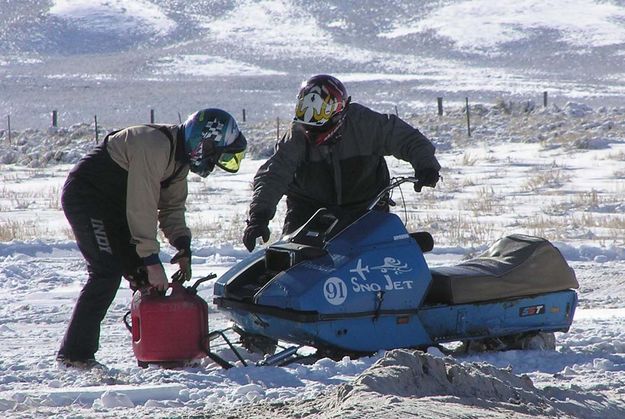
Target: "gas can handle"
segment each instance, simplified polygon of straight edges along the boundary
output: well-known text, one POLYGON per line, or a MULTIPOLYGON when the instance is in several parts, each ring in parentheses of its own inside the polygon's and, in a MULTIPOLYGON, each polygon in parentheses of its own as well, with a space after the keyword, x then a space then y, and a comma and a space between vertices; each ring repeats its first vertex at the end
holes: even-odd
POLYGON ((132 328, 130 322, 129 323, 128 318, 131 314, 131 312, 129 309, 125 315, 124 314, 123 321, 124 323, 129 332, 133 333, 132 332, 132 328))
MULTIPOLYGON (((177 294, 185 289, 181 282, 177 281, 176 281, 169 283, 169 287, 171 290, 171 295, 177 294)), ((162 294, 167 296, 166 292, 162 294)))

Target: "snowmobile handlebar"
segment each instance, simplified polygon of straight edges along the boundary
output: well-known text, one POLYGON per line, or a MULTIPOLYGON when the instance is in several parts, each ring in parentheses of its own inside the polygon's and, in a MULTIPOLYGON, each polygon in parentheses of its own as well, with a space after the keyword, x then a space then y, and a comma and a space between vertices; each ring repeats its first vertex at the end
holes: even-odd
POLYGON ((367 209, 371 210, 376 207, 382 198, 386 196, 394 189, 402 184, 407 182, 415 184, 419 183, 418 179, 414 177, 398 177, 392 179, 390 184, 379 192, 379 193, 368 206, 367 209))

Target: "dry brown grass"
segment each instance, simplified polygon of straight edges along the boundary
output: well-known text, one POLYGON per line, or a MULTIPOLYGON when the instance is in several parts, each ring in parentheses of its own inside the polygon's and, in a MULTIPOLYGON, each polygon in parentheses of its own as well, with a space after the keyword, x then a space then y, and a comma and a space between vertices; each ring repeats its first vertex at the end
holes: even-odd
POLYGON ((527 192, 535 192, 550 188, 560 188, 564 183, 570 179, 570 177, 562 172, 558 169, 550 169, 546 170, 540 171, 532 176, 523 183, 521 187, 522 191, 527 192))
POLYGON ((46 227, 42 227, 40 222, 30 220, 26 221, 19 221, 7 219, 0 221, 0 241, 23 240, 29 240, 50 237, 68 239, 72 239, 74 238, 73 234, 69 228, 62 229, 60 238, 57 230, 53 231, 46 227))
POLYGON ((479 160, 479 158, 469 153, 465 152, 462 157, 461 164, 461 165, 466 166, 474 166, 479 160))
POLYGON ((625 161, 625 152, 623 151, 619 151, 615 153, 610 153, 605 157, 608 159, 620 161, 625 161))
POLYGON ((469 217, 462 213, 458 213, 453 216, 430 214, 423 216, 416 214, 410 214, 406 223, 408 231, 421 231, 426 230, 432 234, 435 240, 447 244, 468 247, 476 247, 496 240, 498 235, 495 226, 491 223, 469 217))
POLYGON ((503 197, 496 195, 494 189, 491 187, 482 187, 477 192, 475 197, 461 201, 460 205, 461 209, 468 210, 476 217, 482 215, 495 215, 503 213, 504 209, 502 205, 503 197))

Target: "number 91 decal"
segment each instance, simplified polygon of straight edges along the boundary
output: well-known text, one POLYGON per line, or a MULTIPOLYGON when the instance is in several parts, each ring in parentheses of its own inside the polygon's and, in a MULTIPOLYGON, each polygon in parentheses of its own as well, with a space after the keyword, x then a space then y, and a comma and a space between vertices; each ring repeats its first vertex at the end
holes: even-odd
POLYGON ((341 305, 345 300, 347 296, 347 287, 344 281, 337 277, 331 277, 326 280, 323 287, 324 297, 330 304, 335 305, 341 305))

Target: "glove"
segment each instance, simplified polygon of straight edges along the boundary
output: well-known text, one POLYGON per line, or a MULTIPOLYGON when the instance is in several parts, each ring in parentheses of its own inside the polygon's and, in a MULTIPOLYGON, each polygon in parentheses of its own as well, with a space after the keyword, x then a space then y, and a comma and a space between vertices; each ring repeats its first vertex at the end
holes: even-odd
POLYGON ((190 280, 192 275, 191 264, 191 252, 190 248, 185 248, 178 251, 172 258, 170 262, 172 264, 179 264, 179 269, 172 275, 171 279, 175 282, 179 282, 181 283, 190 280))
POLYGON ((423 186, 431 187, 434 188, 440 178, 439 170, 432 168, 426 168, 415 172, 415 176, 418 180, 418 182, 414 184, 414 190, 417 192, 421 192, 423 186))
POLYGON ((151 265, 147 265, 146 268, 148 276, 148 281, 152 287, 156 288, 159 291, 166 291, 169 286, 168 280, 165 273, 164 269, 161 263, 151 265))
POLYGON ((124 274, 124 276, 129 282, 129 286, 133 292, 138 290, 149 285, 148 277, 147 272, 145 266, 141 265, 134 270, 134 272, 124 274))
POLYGON ((256 245, 256 241, 258 237, 262 237, 263 242, 267 242, 270 236, 270 232, 267 221, 252 220, 248 220, 246 229, 245 229, 243 237, 243 243, 250 253, 253 251, 256 245))

